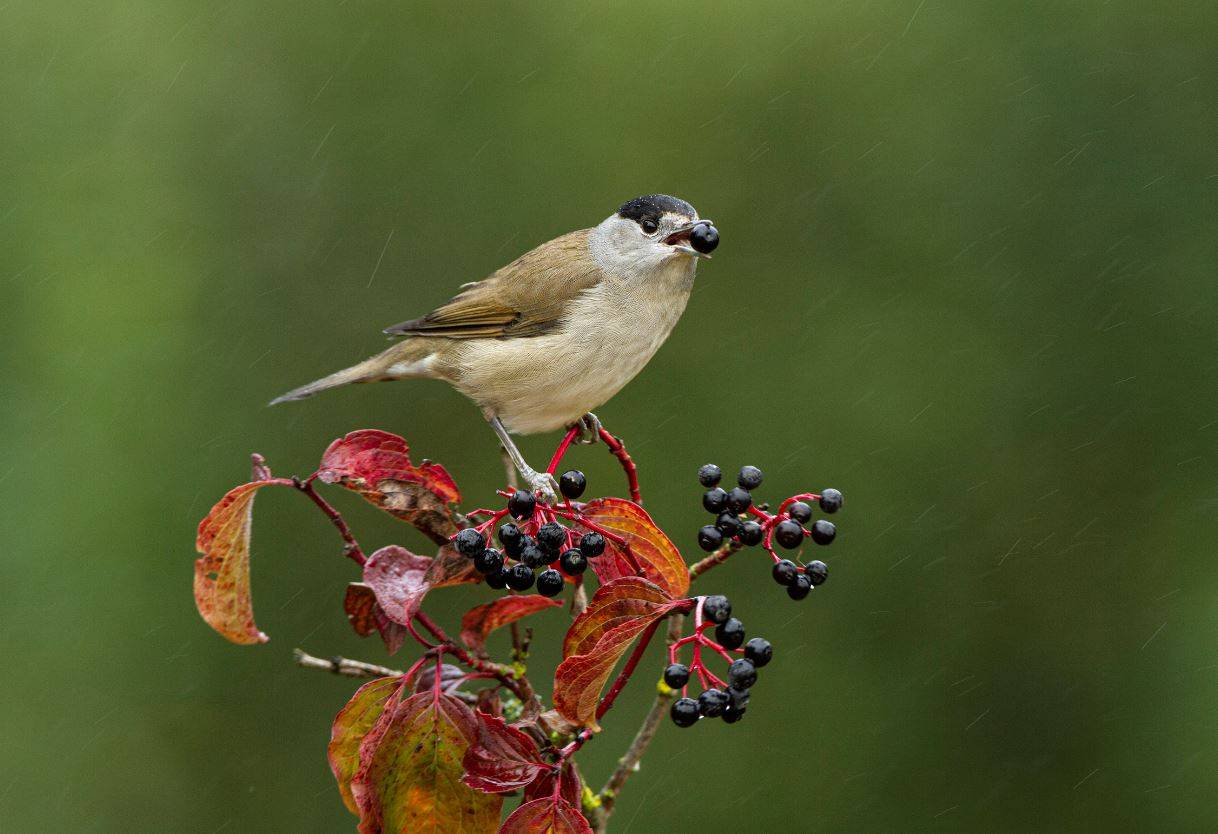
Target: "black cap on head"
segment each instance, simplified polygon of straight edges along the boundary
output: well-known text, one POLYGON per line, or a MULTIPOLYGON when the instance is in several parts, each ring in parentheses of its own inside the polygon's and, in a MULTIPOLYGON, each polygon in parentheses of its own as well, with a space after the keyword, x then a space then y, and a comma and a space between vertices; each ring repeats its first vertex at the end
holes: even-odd
POLYGON ((618 211, 618 215, 641 224, 645 219, 658 223, 663 213, 673 213, 690 217, 696 217, 696 210, 688 202, 668 195, 657 194, 638 197, 623 204, 618 211))

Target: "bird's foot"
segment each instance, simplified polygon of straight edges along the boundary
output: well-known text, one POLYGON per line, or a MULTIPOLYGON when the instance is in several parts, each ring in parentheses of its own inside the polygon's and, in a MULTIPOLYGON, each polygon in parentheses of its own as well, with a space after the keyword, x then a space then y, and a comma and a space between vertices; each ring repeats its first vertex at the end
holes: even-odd
POLYGON ((576 442, 585 445, 591 445, 598 442, 600 433, 602 429, 602 424, 598 417, 592 412, 587 412, 574 424, 578 431, 576 442))
POLYGON ((544 472, 540 473, 530 470, 521 472, 528 489, 536 496, 539 501, 552 505, 557 503, 559 491, 558 483, 552 474, 544 472))

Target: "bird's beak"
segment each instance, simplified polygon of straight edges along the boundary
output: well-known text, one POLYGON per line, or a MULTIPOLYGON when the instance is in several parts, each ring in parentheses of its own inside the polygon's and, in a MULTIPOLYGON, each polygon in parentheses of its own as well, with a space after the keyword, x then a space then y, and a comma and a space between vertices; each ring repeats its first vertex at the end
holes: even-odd
POLYGON ((700 219, 683 225, 673 230, 663 241, 667 245, 672 246, 675 251, 697 258, 711 259, 711 255, 699 252, 691 247, 688 242, 691 231, 701 225, 714 225, 710 219, 700 219))

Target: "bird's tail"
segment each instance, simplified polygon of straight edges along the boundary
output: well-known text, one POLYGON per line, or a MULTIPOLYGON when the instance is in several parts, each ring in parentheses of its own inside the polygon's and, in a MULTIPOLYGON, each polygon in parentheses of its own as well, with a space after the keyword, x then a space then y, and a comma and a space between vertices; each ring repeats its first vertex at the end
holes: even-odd
POLYGON ((416 377, 431 377, 430 368, 431 351, 423 344, 408 340, 394 345, 385 351, 355 365, 336 372, 290 391, 272 400, 269 405, 304 399, 326 390, 349 384, 416 377))

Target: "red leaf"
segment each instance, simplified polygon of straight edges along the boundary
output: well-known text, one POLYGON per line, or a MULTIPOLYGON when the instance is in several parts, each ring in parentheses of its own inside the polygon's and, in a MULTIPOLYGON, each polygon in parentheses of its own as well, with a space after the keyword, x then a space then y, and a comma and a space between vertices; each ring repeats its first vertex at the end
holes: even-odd
POLYGON ((536 799, 521 805, 510 815, 499 830, 499 834, 593 834, 593 830, 578 809, 562 797, 536 799))
POLYGON ((442 587, 471 582, 481 581, 482 577, 474 568, 473 560, 461 554, 450 544, 445 542, 432 561, 427 577, 428 583, 433 587, 442 587))
POLYGON ((489 634, 496 629, 534 613, 552 607, 560 606, 562 602, 539 595, 508 595, 489 603, 477 606, 466 613, 462 618, 460 638, 469 647, 477 651, 481 651, 489 634))
POLYGON ((502 797, 474 791, 461 783, 463 758, 470 745, 477 741, 477 724, 472 712, 460 700, 434 690, 390 702, 360 745, 360 766, 350 786, 360 815, 360 834, 490 834, 498 829, 502 797))
POLYGON ((325 483, 336 483, 358 492, 371 503, 416 526, 438 543, 444 543, 456 530, 448 505, 461 499, 454 482, 441 465, 425 461, 417 466, 410 461, 408 444, 401 437, 377 430, 360 430, 333 442, 323 456, 317 476, 325 483))
POLYGON ((469 787, 488 793, 503 793, 527 786, 541 774, 552 770, 552 766, 540 761, 540 753, 533 739, 522 731, 508 725, 500 718, 481 713, 475 713, 478 724, 478 741, 469 747, 463 759, 465 773, 462 780, 469 787))
POLYGON ((359 754, 360 744, 382 714, 389 699, 401 688, 403 682, 401 677, 388 677, 375 680, 362 686, 352 697, 334 719, 331 740, 328 747, 328 758, 344 803, 352 813, 359 814, 350 784, 358 769, 360 761, 359 754))
POLYGON ((237 644, 252 644, 265 642, 269 639, 254 623, 250 586, 249 555, 253 498, 259 488, 276 482, 256 481, 233 488, 214 506, 198 526, 196 549, 202 555, 195 561, 194 592, 197 609, 204 620, 223 637, 237 644))
POLYGON ((573 622, 564 641, 564 659, 555 672, 554 705, 561 716, 580 726, 596 727, 595 714, 600 693, 614 666, 637 636, 653 622, 673 610, 680 602, 672 599, 663 589, 640 577, 622 577, 602 585, 593 597, 586 611, 573 622))
MULTIPOLYGON (((569 761, 563 763, 561 776, 560 795, 577 808, 582 805, 582 787, 579 776, 569 761)), ((524 802, 542 798, 547 798, 553 795, 553 782, 555 775, 553 771, 542 772, 525 790, 523 796, 524 802)))
POLYGON ((405 628, 389 619, 376 601, 375 593, 370 586, 364 583, 353 582, 348 584, 344 601, 344 610, 358 636, 365 637, 375 632, 379 632, 389 654, 393 655, 399 650, 408 632, 405 628))
MULTIPOLYGON (((642 508, 632 502, 617 498, 600 498, 585 504, 580 510, 581 517, 625 539, 644 576, 676 598, 685 596, 690 584, 688 568, 676 547, 642 508)), ((605 554, 589 561, 599 579, 604 582, 636 573, 622 547, 607 538, 605 554)), ((579 525, 582 530, 591 529, 584 525, 579 525)))
POLYGON ((364 579, 374 592, 379 605, 389 619, 404 626, 408 626, 430 587, 425 577, 433 561, 428 557, 417 555, 397 545, 389 545, 373 553, 364 565, 364 579))

